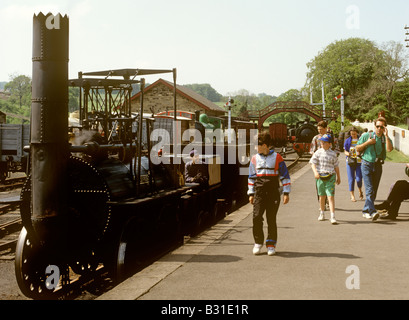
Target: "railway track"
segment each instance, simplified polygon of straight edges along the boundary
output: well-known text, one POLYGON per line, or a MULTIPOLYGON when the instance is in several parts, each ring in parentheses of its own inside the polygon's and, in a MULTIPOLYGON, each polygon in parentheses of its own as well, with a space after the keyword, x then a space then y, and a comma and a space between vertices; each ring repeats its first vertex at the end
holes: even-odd
POLYGON ((3 192, 20 188, 22 187, 26 178, 27 177, 17 177, 15 178, 11 178, 6 180, 4 184, 0 184, 0 192, 3 192))
POLYGON ((14 254, 18 236, 21 230, 22 226, 22 222, 20 217, 20 213, 17 206, 14 204, 8 204, 6 205, 1 205, 0 210, 0 259, 5 260, 14 259, 14 254))
POLYGON ((25 177, 13 177, 6 180, 5 183, 0 185, 0 256, 0 260, 13 260, 16 245, 19 233, 20 233, 22 226, 19 209, 20 190, 25 180, 25 177))

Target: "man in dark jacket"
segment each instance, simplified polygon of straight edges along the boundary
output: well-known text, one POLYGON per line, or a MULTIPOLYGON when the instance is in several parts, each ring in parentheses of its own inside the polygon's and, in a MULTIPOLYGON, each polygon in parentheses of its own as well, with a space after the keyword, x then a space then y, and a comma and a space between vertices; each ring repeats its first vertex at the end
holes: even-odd
MULTIPOLYGON (((409 182, 405 180, 398 180, 391 188, 390 192, 387 199, 379 205, 375 205, 375 209, 380 210, 385 210, 389 213, 386 215, 381 216, 381 219, 385 219, 396 220, 399 210, 402 201, 409 199, 409 182)), ((408 174, 409 164, 406 164, 406 171, 408 174)))
POLYGON ((201 161, 198 153, 196 150, 192 150, 189 155, 193 159, 185 164, 185 182, 188 183, 198 183, 203 186, 207 188, 209 179, 207 165, 201 161))

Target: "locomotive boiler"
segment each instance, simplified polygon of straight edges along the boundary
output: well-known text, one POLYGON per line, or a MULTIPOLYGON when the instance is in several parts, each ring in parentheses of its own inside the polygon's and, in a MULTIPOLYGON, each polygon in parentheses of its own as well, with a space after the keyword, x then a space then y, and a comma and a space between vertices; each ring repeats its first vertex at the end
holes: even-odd
MULTIPOLYGON (((106 268, 116 279, 122 279, 142 266, 142 261, 157 249, 183 242, 183 236, 199 232, 206 221, 216 221, 246 197, 247 176, 240 174, 240 162, 230 163, 227 159, 238 159, 236 146, 232 145, 211 148, 212 153, 204 155, 208 147, 200 143, 178 146, 175 140, 159 157, 151 142, 154 119, 144 118, 143 95, 145 80, 140 76, 161 73, 172 73, 176 89, 176 69, 157 70, 127 69, 80 73, 77 79, 68 80, 68 16, 40 14, 33 17, 33 56, 31 128, 28 177, 22 190, 20 208, 23 226, 16 248, 15 271, 17 281, 22 294, 34 299, 56 298, 69 291, 73 277, 92 276, 99 268, 106 268), (206 187, 196 183, 185 185, 183 177, 186 147, 194 148, 201 154, 209 172, 209 182, 206 187), (68 109, 68 86, 76 87, 79 91, 79 127, 76 132, 77 140, 69 140, 68 109), (133 84, 140 84, 142 93, 137 117, 131 110, 131 93, 133 84), (58 28, 49 24, 51 18, 58 22, 58 28)), ((174 111, 176 124, 176 96, 174 91, 174 111)))
POLYGON ((318 134, 318 130, 315 124, 310 122, 306 122, 302 121, 297 123, 295 128, 289 129, 289 134, 290 138, 293 142, 293 148, 300 156, 309 151, 312 139, 318 134))

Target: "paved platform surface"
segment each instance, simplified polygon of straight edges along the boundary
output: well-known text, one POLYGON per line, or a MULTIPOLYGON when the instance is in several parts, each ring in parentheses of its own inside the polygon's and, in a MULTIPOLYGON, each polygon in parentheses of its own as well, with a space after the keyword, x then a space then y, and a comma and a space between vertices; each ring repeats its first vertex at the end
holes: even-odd
MULTIPOLYGON (((277 255, 268 257, 265 250, 261 256, 252 255, 253 240, 252 233, 252 206, 248 204, 230 215, 213 227, 130 278, 98 298, 105 300, 169 300, 203 300, 327 299, 409 299, 409 202, 403 202, 397 221, 380 220, 372 222, 361 217, 364 201, 350 202, 345 160, 340 155, 341 184, 337 186, 335 202, 338 225, 331 225, 326 212, 327 220, 319 222, 313 174, 309 164, 292 176, 292 190, 289 204, 280 206, 278 217, 278 236, 277 255)), ((404 172, 404 164, 386 162, 376 203, 386 199, 391 184, 400 179, 408 178, 404 172)))

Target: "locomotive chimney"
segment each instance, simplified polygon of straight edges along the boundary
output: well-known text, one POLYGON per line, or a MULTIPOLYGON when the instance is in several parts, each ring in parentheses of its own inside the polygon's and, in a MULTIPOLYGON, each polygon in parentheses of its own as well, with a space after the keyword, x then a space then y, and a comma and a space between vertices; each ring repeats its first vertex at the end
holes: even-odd
POLYGON ((30 146, 32 190, 32 224, 36 235, 41 242, 53 242, 64 224, 62 220, 67 210, 66 174, 67 163, 69 155, 68 142, 68 66, 69 20, 67 16, 62 17, 59 13, 55 16, 50 13, 45 15, 41 12, 33 17, 32 97, 31 116, 31 133, 30 146))

